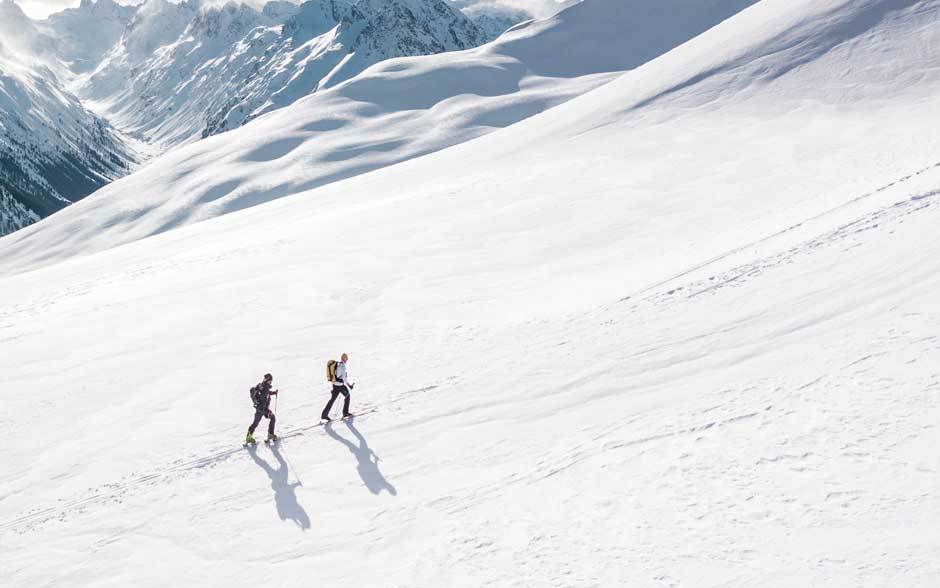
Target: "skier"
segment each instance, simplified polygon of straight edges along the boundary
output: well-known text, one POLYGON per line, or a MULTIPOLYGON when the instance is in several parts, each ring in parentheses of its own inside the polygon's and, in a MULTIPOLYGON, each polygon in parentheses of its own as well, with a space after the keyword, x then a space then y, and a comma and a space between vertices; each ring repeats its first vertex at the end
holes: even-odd
POLYGON ((278 390, 271 391, 273 376, 269 373, 264 375, 262 382, 251 388, 250 392, 255 411, 254 419, 249 428, 246 438, 246 444, 255 444, 253 433, 263 417, 269 418, 268 433, 267 441, 276 441, 277 437, 274 432, 276 419, 275 415, 269 408, 270 400, 270 396, 278 394, 278 390))
POLYGON ((321 415, 321 419, 327 421, 331 421, 329 413, 339 394, 344 395, 343 418, 351 416, 349 409, 350 401, 350 391, 354 388, 354 384, 348 383, 348 375, 346 367, 346 363, 348 360, 348 355, 343 352, 340 362, 328 362, 328 376, 332 385, 331 396, 321 415))

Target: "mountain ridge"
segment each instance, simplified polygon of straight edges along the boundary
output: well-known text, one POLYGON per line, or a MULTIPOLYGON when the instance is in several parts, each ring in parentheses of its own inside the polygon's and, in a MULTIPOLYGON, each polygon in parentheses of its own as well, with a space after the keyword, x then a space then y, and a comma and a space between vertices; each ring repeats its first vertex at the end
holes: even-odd
POLYGON ((24 102, 10 100, 2 116, 7 121, 0 133, 0 157, 4 162, 0 215, 0 235, 11 233, 76 201, 122 175, 152 154, 237 128, 252 119, 354 76, 369 66, 388 58, 466 49, 483 43, 487 37, 471 20, 444 0, 309 0, 300 5, 274 0, 257 9, 237 1, 214 6, 195 0, 176 3, 165 0, 149 0, 138 6, 123 6, 111 0, 88 0, 38 21, 30 20, 12 0, 1 0, 6 44, 30 58, 16 66, 25 78, 4 78, 10 92, 31 84, 36 104, 52 110, 31 118, 24 102), (64 133, 65 144, 59 147, 47 138, 37 142, 26 129, 42 120, 53 120, 64 109, 73 123, 64 133))
POLYGON ((99 105, 100 112, 138 138, 167 148, 230 130, 268 111, 285 106, 301 97, 347 80, 374 63, 393 57, 430 54, 470 48, 485 42, 485 35, 465 16, 444 0, 309 0, 297 6, 269 2, 260 10, 235 2, 204 8, 199 0, 173 4, 163 0, 149 0, 139 8, 120 41, 91 74, 81 80, 77 93, 99 105))

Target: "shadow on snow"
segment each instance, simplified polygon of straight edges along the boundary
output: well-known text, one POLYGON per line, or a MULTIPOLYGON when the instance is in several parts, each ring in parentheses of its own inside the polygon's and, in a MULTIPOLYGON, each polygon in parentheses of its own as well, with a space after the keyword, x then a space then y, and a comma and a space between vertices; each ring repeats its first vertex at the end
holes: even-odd
POLYGON ((290 520, 303 530, 309 529, 311 525, 310 519, 307 513, 297 500, 295 489, 302 484, 299 480, 290 484, 288 480, 290 470, 277 444, 272 444, 271 450, 278 463, 277 469, 274 468, 263 459, 258 456, 255 448, 250 448, 249 453, 256 464, 263 469, 270 479, 272 488, 275 493, 275 499, 277 511, 281 521, 290 520))
POLYGON ((372 493, 377 495, 383 490, 394 496, 398 494, 393 485, 389 483, 380 471, 378 466, 379 456, 369 447, 366 439, 355 427, 353 423, 354 417, 343 421, 358 441, 358 445, 343 437, 333 430, 333 423, 329 422, 323 427, 329 436, 347 447, 357 460, 357 471, 364 484, 372 493))

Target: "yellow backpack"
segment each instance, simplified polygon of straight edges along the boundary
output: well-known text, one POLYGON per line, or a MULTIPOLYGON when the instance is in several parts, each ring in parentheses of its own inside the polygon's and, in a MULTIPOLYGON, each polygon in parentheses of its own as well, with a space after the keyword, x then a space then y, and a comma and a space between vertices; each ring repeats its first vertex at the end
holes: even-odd
POLYGON ((337 361, 332 359, 327 361, 327 378, 329 382, 334 382, 336 377, 336 369, 337 361))

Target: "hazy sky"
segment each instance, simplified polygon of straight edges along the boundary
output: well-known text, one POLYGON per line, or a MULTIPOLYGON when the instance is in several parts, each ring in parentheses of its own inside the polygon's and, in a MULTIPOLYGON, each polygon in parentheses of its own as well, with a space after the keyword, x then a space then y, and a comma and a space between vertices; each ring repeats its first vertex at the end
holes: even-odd
POLYGON ((480 7, 492 6, 493 7, 505 7, 522 9, 536 17, 545 17, 550 16, 566 5, 577 3, 580 0, 451 0, 460 6, 467 6, 474 5, 480 7))
MULTIPOLYGON (((548 16, 557 11, 561 5, 574 3, 571 0, 523 0, 458 0, 460 4, 466 5, 473 4, 514 7, 523 9, 537 17, 548 16)), ((81 0, 15 0, 28 15, 33 18, 44 18, 50 14, 69 7, 77 6, 81 0)), ((140 0, 116 0, 124 4, 138 4, 140 0)), ((263 0, 250 0, 250 4, 264 4, 263 0)), ((300 0, 291 0, 299 3, 300 0)))
POLYGON ((15 0, 27 15, 33 18, 43 18, 49 14, 73 6, 77 6, 80 2, 73 0, 15 0))

